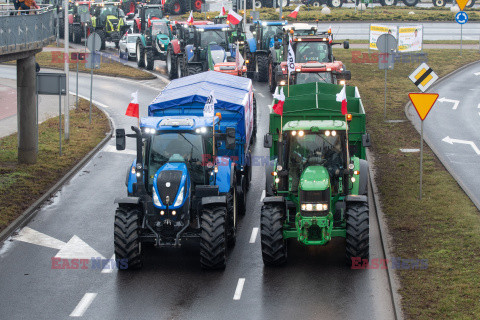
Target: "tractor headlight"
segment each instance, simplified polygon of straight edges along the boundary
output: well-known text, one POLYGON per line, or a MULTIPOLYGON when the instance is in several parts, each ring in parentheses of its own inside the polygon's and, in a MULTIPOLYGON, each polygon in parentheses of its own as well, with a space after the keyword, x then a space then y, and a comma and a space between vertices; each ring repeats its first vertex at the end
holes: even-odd
POLYGON ((304 211, 327 211, 328 209, 328 204, 324 203, 309 203, 305 204, 301 204, 301 210, 304 211))
POLYGON ((281 80, 280 82, 280 86, 285 86, 286 85, 286 81, 285 80, 281 80))
POLYGON ((181 189, 176 201, 175 200, 174 207, 176 206, 180 206, 182 204, 184 197, 184 185, 181 189))
POLYGON ((152 187, 152 195, 154 203, 157 206, 161 206, 161 203, 160 202, 157 194, 154 187, 152 187))

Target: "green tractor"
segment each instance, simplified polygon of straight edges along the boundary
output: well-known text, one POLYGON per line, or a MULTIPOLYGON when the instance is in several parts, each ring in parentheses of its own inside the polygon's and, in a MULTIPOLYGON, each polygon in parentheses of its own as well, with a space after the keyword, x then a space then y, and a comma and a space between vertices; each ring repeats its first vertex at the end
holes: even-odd
POLYGON ((243 23, 239 23, 236 25, 230 23, 227 19, 228 15, 220 15, 213 18, 214 24, 228 24, 230 27, 228 33, 229 43, 235 43, 239 45, 239 50, 244 57, 246 54, 245 50, 246 36, 243 23))
POLYGON ((117 49, 121 38, 128 29, 129 27, 125 21, 125 15, 123 11, 120 7, 120 2, 103 2, 95 5, 94 13, 91 19, 91 32, 97 32, 101 39, 101 50, 104 50, 106 41, 110 41, 115 43, 117 49))
POLYGON ((283 105, 283 118, 274 112, 270 114, 270 131, 264 138, 264 146, 270 149, 271 160, 266 169, 266 186, 261 215, 261 242, 263 262, 268 266, 276 266, 287 262, 287 240, 292 238, 304 245, 326 246, 334 236, 346 238, 346 262, 350 266, 353 258, 369 259, 369 247, 368 164, 366 160, 366 147, 370 146, 370 138, 365 129, 365 113, 357 88, 346 86, 348 114, 342 115, 340 103, 336 101, 336 95, 344 86, 318 82, 307 84, 291 85, 288 90, 289 94, 283 105))
POLYGON ((137 40, 136 47, 136 57, 138 67, 143 67, 149 70, 153 70, 155 60, 161 60, 165 61, 167 56, 167 50, 170 45, 171 40, 174 38, 170 25, 170 21, 167 19, 163 19, 162 13, 160 5, 144 5, 140 7, 140 18, 138 19, 140 26, 140 34, 137 40))

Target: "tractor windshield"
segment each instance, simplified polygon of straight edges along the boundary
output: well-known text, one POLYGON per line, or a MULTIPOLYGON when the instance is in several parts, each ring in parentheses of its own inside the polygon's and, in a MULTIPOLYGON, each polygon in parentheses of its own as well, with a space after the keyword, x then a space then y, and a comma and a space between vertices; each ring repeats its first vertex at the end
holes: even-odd
POLYGON ((203 48, 207 48, 209 44, 216 43, 214 44, 222 45, 222 46, 227 44, 227 36, 225 31, 219 30, 206 30, 200 33, 200 46, 203 48))
POLYGON ((103 8, 101 11, 101 15, 105 16, 112 15, 116 16, 117 17, 123 17, 124 15, 123 10, 119 9, 117 6, 113 5, 109 5, 104 7, 103 8))
POLYGON ((296 76, 296 84, 301 84, 317 82, 330 83, 334 83, 333 80, 332 74, 329 72, 321 72, 317 73, 309 72, 305 72, 301 73, 297 73, 296 76))
POLYGON ((322 62, 328 62, 328 47, 327 43, 323 42, 297 42, 295 48, 295 57, 297 63, 303 63, 311 61, 322 62))
POLYGON ((154 20, 153 19, 152 26, 152 35, 154 36, 158 34, 163 34, 168 36, 169 34, 169 29, 166 23, 164 22, 158 22, 154 20))
POLYGON ((184 162, 188 167, 191 179, 194 185, 199 184, 206 184, 206 180, 205 169, 203 161, 203 155, 207 153, 212 155, 212 144, 210 140, 206 139, 201 135, 188 133, 173 132, 175 133, 165 133, 154 136, 150 139, 147 149, 146 159, 148 159, 148 183, 150 187, 153 182, 153 178, 158 169, 169 162, 184 162))
POLYGON ((161 19, 162 17, 163 19, 163 14, 160 8, 154 7, 156 8, 146 8, 145 11, 145 16, 147 19, 150 18, 156 17, 161 19))

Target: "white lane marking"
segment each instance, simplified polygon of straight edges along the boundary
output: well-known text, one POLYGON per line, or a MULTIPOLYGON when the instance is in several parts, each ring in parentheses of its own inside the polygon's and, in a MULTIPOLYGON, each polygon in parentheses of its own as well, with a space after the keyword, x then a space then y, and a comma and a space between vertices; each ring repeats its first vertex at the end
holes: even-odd
POLYGON ((70 315, 70 317, 82 317, 85 312, 93 301, 97 295, 97 293, 85 293, 85 294, 78 304, 75 308, 70 315))
POLYGON ((476 73, 473 74, 477 76, 480 75, 480 72, 476 72, 476 73))
POLYGON ((233 299, 234 300, 240 300, 243 289, 243 287, 245 282, 245 278, 239 278, 235 292, 233 299))
POLYGON ((105 265, 101 272, 102 273, 112 273, 114 269, 112 265, 113 262, 115 258, 115 254, 113 254, 111 258, 109 263, 105 265))
POLYGON ((101 150, 104 152, 118 153, 121 154, 136 155, 136 151, 127 149, 119 151, 120 150, 117 150, 115 146, 111 145, 107 145, 101 150))
POLYGON ((411 153, 420 152, 420 149, 400 149, 401 152, 407 153, 411 153))
MULTIPOLYGON (((477 107, 478 108, 480 109, 480 102, 477 107)), ((480 115, 480 112, 477 113, 480 115)))
POLYGON ((13 237, 13 240, 15 240, 33 244, 51 248, 59 250, 67 244, 62 241, 42 233, 28 227, 24 227, 19 233, 19 234, 13 237))
POLYGON ((260 202, 264 202, 263 201, 266 195, 266 191, 264 190, 263 189, 261 197, 260 202))
POLYGON ((452 109, 455 110, 457 109, 460 102, 459 100, 449 99, 448 99, 444 97, 441 98, 436 101, 441 102, 449 102, 454 104, 452 109))
POLYGON ((255 93, 263 98, 265 98, 264 94, 261 93, 261 92, 257 92, 255 93))
POLYGON ((252 232, 251 237, 249 242, 251 243, 255 243, 259 229, 260 228, 256 227, 252 229, 252 232))
POLYGON ((93 258, 100 258, 104 259, 104 257, 81 239, 75 235, 68 241, 68 243, 64 245, 56 255, 55 258, 70 259, 87 259, 89 260, 93 258))
POLYGON ((473 141, 462 140, 458 139, 453 139, 448 136, 441 140, 443 141, 450 144, 456 143, 470 145, 473 149, 477 155, 480 155, 480 150, 473 141))

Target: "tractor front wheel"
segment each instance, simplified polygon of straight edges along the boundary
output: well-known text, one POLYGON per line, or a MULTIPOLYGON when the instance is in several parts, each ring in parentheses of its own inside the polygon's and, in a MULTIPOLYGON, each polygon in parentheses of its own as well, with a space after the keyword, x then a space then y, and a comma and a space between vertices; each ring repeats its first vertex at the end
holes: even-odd
MULTIPOLYGON (((142 262, 141 243, 139 238, 141 225, 140 216, 140 210, 136 208, 128 208, 118 207, 115 214, 114 229, 114 247, 116 260, 124 260, 128 266, 124 269, 137 269, 142 267, 142 262)), ((121 267, 123 265, 123 261, 119 261, 121 267)))
POLYGON ((79 44, 80 42, 81 44, 82 30, 82 29, 80 25, 73 25, 73 43, 79 44))
POLYGON ((201 7, 204 2, 205 1, 199 0, 194 0, 193 4, 193 8, 195 12, 201 12, 201 7))
POLYGON ((99 30, 97 31, 96 31, 99 36, 101 40, 101 48, 99 49, 104 50, 105 50, 106 44, 106 35, 104 30, 99 30))
POLYGON ((224 269, 226 266, 227 240, 226 223, 226 218, 227 210, 225 205, 220 205, 211 207, 203 208, 201 218, 200 250, 200 263, 202 268, 207 269, 224 269))
POLYGON ((236 227, 238 211, 238 196, 235 185, 231 189, 227 196, 227 243, 229 247, 233 247, 236 242, 236 227))
POLYGON ((202 67, 198 65, 191 65, 187 67, 187 73, 190 77, 190 75, 194 75, 202 72, 202 67))
POLYGON ((268 79, 268 57, 263 54, 259 54, 261 55, 256 55, 256 62, 255 60, 256 66, 256 72, 257 78, 259 82, 266 82, 268 79))
POLYGON ((261 239, 262 255, 263 261, 266 266, 278 266, 284 264, 287 260, 287 243, 283 236, 283 223, 285 218, 285 214, 283 204, 266 204, 262 206, 261 213, 261 239))
POLYGON ((174 55, 172 46, 169 46, 167 50, 166 62, 167 74, 170 80, 176 79, 178 75, 177 64, 177 58, 175 54, 174 55))
POLYGON ((357 202, 349 205, 346 211, 346 265, 351 267, 353 258, 368 259, 369 257, 369 213, 368 202, 357 202))
POLYGON ((140 69, 141 68, 145 67, 144 54, 145 49, 144 49, 143 45, 140 40, 137 40, 136 47, 136 55, 137 65, 140 69))
POLYGON ((328 0, 327 3, 329 7, 338 8, 342 7, 343 3, 343 0, 328 0))
POLYGON ((271 54, 268 59, 268 79, 269 89, 272 94, 275 90, 277 85, 275 79, 275 71, 273 63, 273 58, 272 60, 271 54))
POLYGON ((154 64, 154 58, 152 49, 145 48, 144 51, 144 60, 145 68, 148 70, 153 70, 154 64))

